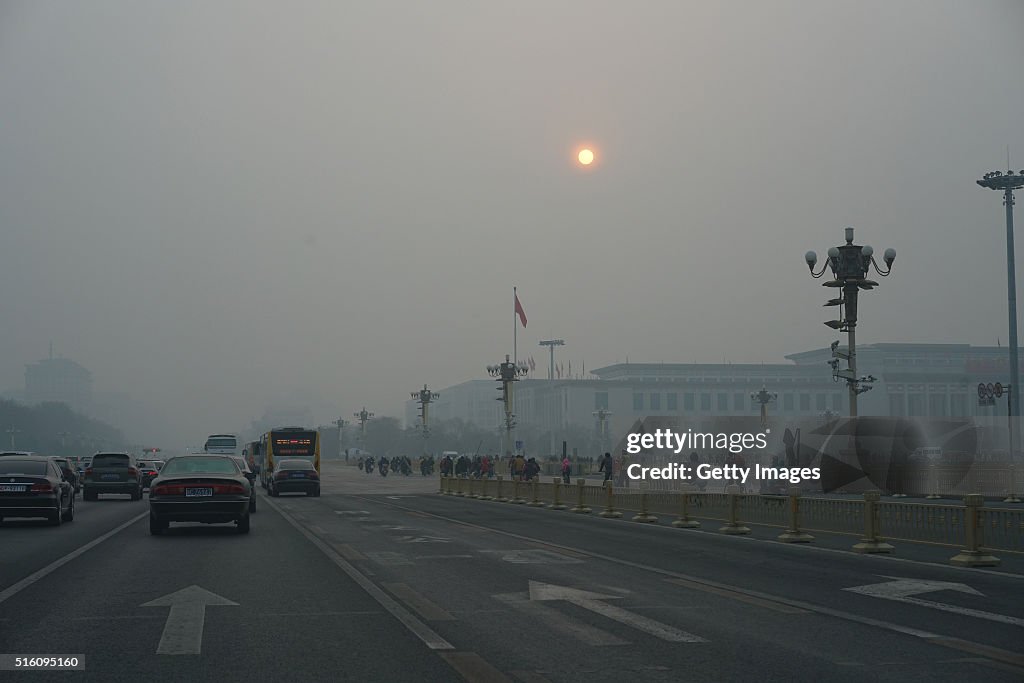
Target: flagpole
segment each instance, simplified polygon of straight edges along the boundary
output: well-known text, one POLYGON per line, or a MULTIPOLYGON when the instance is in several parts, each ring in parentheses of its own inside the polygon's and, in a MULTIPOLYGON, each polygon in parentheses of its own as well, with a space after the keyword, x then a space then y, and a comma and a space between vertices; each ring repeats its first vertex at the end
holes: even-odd
POLYGON ((515 309, 515 303, 517 300, 517 289, 514 285, 514 313, 513 317, 514 329, 514 346, 513 359, 514 363, 518 364, 517 347, 517 327, 518 329, 517 313, 515 309))

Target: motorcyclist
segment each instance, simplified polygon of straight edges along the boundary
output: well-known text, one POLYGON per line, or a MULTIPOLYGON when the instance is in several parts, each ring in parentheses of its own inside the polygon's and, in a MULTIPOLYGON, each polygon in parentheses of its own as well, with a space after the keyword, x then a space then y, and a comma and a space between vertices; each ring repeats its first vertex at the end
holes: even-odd
POLYGON ((368 457, 364 462, 364 471, 368 474, 373 474, 374 470, 375 461, 373 457, 368 457))

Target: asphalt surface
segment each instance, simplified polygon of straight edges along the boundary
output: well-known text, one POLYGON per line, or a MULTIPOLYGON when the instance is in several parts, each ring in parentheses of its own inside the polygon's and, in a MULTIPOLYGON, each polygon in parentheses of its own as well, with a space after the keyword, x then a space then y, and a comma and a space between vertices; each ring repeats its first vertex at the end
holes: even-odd
POLYGON ((174 525, 165 537, 148 535, 147 502, 113 498, 87 503, 78 498, 75 520, 56 529, 41 522, 4 522, 0 536, 0 654, 84 654, 85 671, 0 673, 2 679, 118 681, 350 680, 355 681, 649 681, 958 680, 1021 681, 1024 677, 1024 576, 1012 572, 958 569, 935 562, 861 556, 827 547, 804 547, 745 537, 651 525, 560 511, 437 495, 437 479, 365 475, 354 468, 325 462, 322 498, 260 496, 250 535, 238 535, 231 525, 174 525))

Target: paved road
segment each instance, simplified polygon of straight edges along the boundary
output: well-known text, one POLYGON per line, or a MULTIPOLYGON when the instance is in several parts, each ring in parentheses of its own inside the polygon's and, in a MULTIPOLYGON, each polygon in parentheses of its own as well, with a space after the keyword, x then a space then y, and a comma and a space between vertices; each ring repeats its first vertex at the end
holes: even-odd
POLYGON ((150 537, 145 520, 146 501, 81 503, 75 521, 58 529, 30 523, 5 524, 0 533, 0 653, 85 653, 86 672, 21 675, 39 680, 195 680, 509 681, 850 680, 1021 680, 1024 675, 1024 576, 837 552, 438 495, 436 478, 366 476, 354 468, 327 464, 322 498, 261 496, 251 535, 235 535, 230 527, 180 526, 164 537, 150 537), (104 539, 77 555, 67 555, 97 539, 104 539))

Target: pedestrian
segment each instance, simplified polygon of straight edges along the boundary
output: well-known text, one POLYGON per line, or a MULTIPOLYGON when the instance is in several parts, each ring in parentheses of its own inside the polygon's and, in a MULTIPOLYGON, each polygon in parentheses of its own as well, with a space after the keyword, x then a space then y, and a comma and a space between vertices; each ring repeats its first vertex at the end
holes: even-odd
POLYGON ((611 481, 613 476, 614 464, 610 452, 606 452, 603 457, 600 464, 599 471, 604 473, 604 483, 611 481))
POLYGON ((563 460, 561 470, 562 475, 563 483, 568 484, 570 483, 571 467, 570 459, 566 456, 563 460))
POLYGON ((523 478, 527 481, 531 481, 538 476, 541 468, 534 457, 530 457, 528 461, 525 462, 523 470, 523 478))
POLYGON ((513 476, 521 481, 525 471, 526 461, 522 454, 517 454, 512 463, 513 476))

